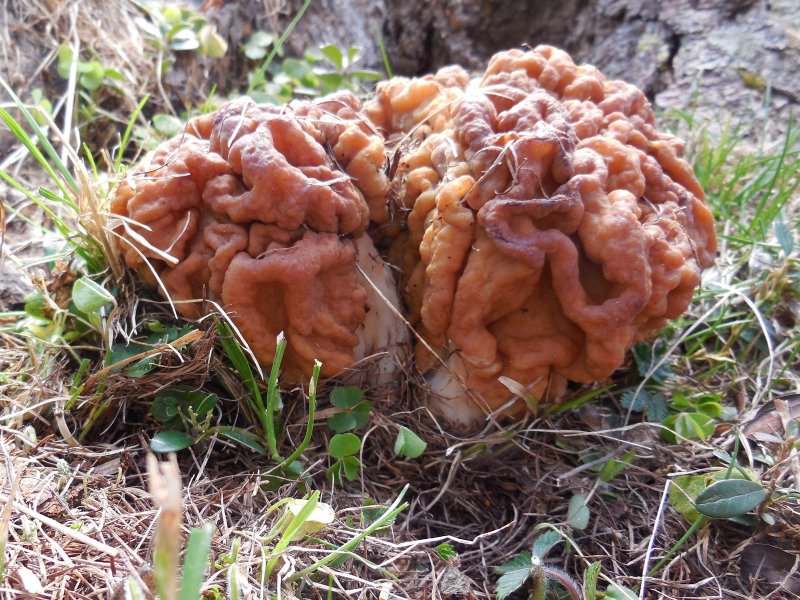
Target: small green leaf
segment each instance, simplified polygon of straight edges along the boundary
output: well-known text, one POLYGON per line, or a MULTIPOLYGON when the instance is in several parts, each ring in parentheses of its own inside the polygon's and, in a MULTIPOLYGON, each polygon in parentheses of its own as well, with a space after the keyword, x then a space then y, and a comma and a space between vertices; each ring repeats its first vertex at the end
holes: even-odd
POLYGON ((671 443, 678 443, 684 440, 699 439, 704 440, 714 432, 716 425, 714 418, 706 414, 699 412, 682 412, 668 417, 663 423, 667 429, 661 430, 662 438, 671 443))
POLYGON ((345 78, 342 74, 335 72, 323 73, 318 73, 317 76, 323 89, 322 91, 331 90, 331 91, 345 87, 345 78))
POLYGON ((683 475, 675 477, 669 491, 668 497, 670 505, 690 523, 695 521, 700 515, 695 507, 694 502, 698 495, 705 490, 713 479, 704 474, 697 475, 683 475))
POLYGON ((382 74, 376 71, 364 69, 365 70, 359 70, 349 71, 349 74, 353 77, 364 80, 379 80, 383 78, 382 74))
POLYGON ((355 429, 357 424, 355 416, 349 412, 345 412, 332 415, 327 421, 328 428, 336 433, 343 433, 355 429))
POLYGON ((116 80, 125 82, 126 78, 123 74, 116 70, 111 68, 105 68, 104 73, 105 77, 116 80))
MULTIPOLYGON (((105 358, 105 362, 106 366, 111 366, 148 350, 152 349, 152 346, 135 341, 126 344, 123 342, 113 344, 110 349, 105 358)), ((151 370, 156 366, 155 361, 155 357, 150 357, 129 365, 125 368, 126 374, 135 377, 140 376, 151 370), (134 371, 135 374, 130 373, 134 371)))
POLYGON ((611 584, 607 589, 604 596, 606 600, 638 600, 638 595, 632 590, 626 587, 615 584, 611 584))
POLYGON ((357 457, 353 456, 347 456, 343 458, 342 457, 341 461, 344 472, 347 479, 351 481, 355 480, 358 476, 361 467, 361 463, 357 457))
POLYGON ((558 531, 552 529, 548 529, 537 536, 533 543, 532 550, 533 555, 543 559, 551 549, 563 540, 563 535, 558 531))
POLYGON ((601 562, 597 561, 587 567, 584 572, 584 580, 583 584, 584 600, 596 600, 597 592, 596 588, 601 566, 601 562))
POLYGON ((338 434, 332 437, 329 443, 329 452, 332 457, 339 459, 354 455, 361 449, 361 440, 355 435, 351 433, 344 433, 338 434))
POLYGON ((368 424, 370 417, 371 405, 368 401, 364 401, 360 406, 355 409, 350 413, 355 421, 355 429, 359 429, 363 428, 368 424), (366 408, 366 410, 362 410, 361 406, 366 408))
POLYGON ((321 54, 333 65, 339 70, 343 70, 343 55, 340 49, 335 44, 328 44, 320 48, 321 54))
POLYGON ((187 394, 188 398, 188 405, 198 417, 203 417, 212 410, 217 405, 218 401, 217 395, 212 393, 208 394, 201 391, 192 391, 187 394))
POLYGON ((403 426, 398 433, 394 447, 394 451, 396 455, 414 459, 422 455, 427 447, 427 443, 423 440, 414 432, 410 429, 403 426))
POLYGON ((341 387, 337 387, 331 392, 330 397, 331 403, 338 408, 346 409, 350 409, 355 407, 364 400, 363 393, 359 387, 355 386, 343 386, 341 387))
POLYGON ((674 409, 681 411, 685 411, 692 407, 692 402, 683 391, 677 391, 672 394, 671 404, 674 409))
POLYGON ((501 575, 497 583, 496 589, 496 593, 498 600, 502 600, 523 586, 530 575, 532 564, 532 556, 524 551, 500 567, 496 567, 495 571, 501 575))
POLYGON ((281 69, 282 72, 289 77, 298 81, 302 81, 310 71, 309 63, 299 60, 290 58, 283 61, 281 69))
POLYGON ((200 596, 200 590, 205 579, 210 548, 214 529, 212 523, 205 523, 202 527, 192 529, 189 535, 184 561, 179 600, 197 600, 200 596))
POLYGON ((88 314, 96 312, 105 305, 114 301, 114 296, 104 288, 89 278, 85 276, 74 282, 72 293, 72 298, 77 308, 83 312, 88 314))
POLYGON ((514 557, 506 563, 498 567, 495 567, 495 572, 499 574, 505 574, 519 570, 523 568, 529 570, 532 566, 532 555, 526 552, 523 552, 514 557))
POLYGON ((670 415, 669 406, 665 398, 660 394, 652 394, 650 397, 650 401, 644 410, 648 421, 653 422, 661 423, 670 415))
POLYGON ((342 472, 343 468, 341 460, 336 460, 326 471, 326 478, 333 483, 338 485, 342 483, 342 472))
POLYGON ((794 242, 792 230, 786 224, 783 220, 775 220, 774 227, 777 240, 780 245, 785 257, 788 257, 792 252, 794 248, 794 242))
POLYGON ((266 47, 255 45, 246 44, 242 49, 242 50, 246 57, 252 60, 258 60, 262 59, 267 55, 267 51, 266 47))
POLYGON ((178 414, 177 401, 174 397, 158 395, 153 399, 153 403, 150 409, 150 414, 152 414, 154 419, 163 425, 170 421, 174 417, 178 414))
POLYGON ((158 132, 166 136, 171 137, 179 133, 183 129, 184 124, 180 119, 173 115, 161 113, 158 113, 152 116, 152 125, 158 132))
POLYGON ((168 5, 161 8, 161 13, 163 17, 167 22, 171 24, 175 24, 181 21, 182 17, 182 11, 180 7, 172 5, 168 5))
POLYGON ((219 399, 215 394, 211 394, 198 390, 193 390, 185 386, 175 386, 159 393, 154 399, 151 409, 151 413, 155 419, 161 423, 165 424, 179 414, 179 407, 184 409, 184 414, 188 415, 188 408, 192 409, 197 417, 202 418, 215 407, 219 399))
POLYGON ((584 529, 589 525, 590 512, 584 496, 580 494, 576 494, 571 498, 568 506, 567 525, 580 530, 584 529))
POLYGON ((714 518, 728 518, 743 515, 758 506, 765 499, 766 491, 762 485, 754 481, 738 479, 727 479, 711 485, 698 495, 695 504, 696 508, 701 514, 714 518))
POLYGON ((270 33, 263 31, 255 31, 250 37, 247 42, 248 45, 260 46, 265 48, 271 45, 274 41, 274 36, 270 33))
POLYGON ((62 43, 58 48, 57 53, 58 62, 57 67, 57 74, 63 79, 69 79, 70 75, 70 71, 73 59, 73 55, 72 48, 67 44, 62 43))
POLYGON ((228 46, 226 40, 218 33, 213 25, 207 24, 201 28, 197 35, 200 43, 199 52, 203 55, 212 58, 221 58, 226 54, 228 46))
POLYGON ((710 397, 699 400, 697 404, 697 412, 704 414, 712 418, 719 417, 723 411, 723 407, 717 399, 716 397, 710 397))
POLYGON ((631 462, 636 455, 635 451, 631 450, 623 455, 620 459, 610 459, 604 464, 599 474, 599 480, 603 482, 608 482, 621 473, 631 462))
POLYGON ((221 427, 219 429, 219 435, 228 439, 236 442, 262 455, 266 454, 266 450, 260 442, 258 436, 246 430, 230 427, 231 428, 221 427))
POLYGON ((153 452, 159 453, 176 452, 189 447, 194 443, 194 440, 184 432, 176 431, 162 431, 154 435, 150 443, 150 447, 153 452))
POLYGON ((444 561, 448 562, 458 557, 458 555, 451 543, 443 543, 438 545, 435 549, 439 557, 444 561))
POLYGON ((189 28, 180 28, 171 37, 168 46, 171 49, 177 51, 189 51, 198 49, 200 46, 200 42, 197 36, 193 30, 189 28))
POLYGON ((47 298, 43 292, 39 290, 27 294, 24 299, 24 308, 25 312, 28 316, 44 323, 46 323, 50 321, 46 314, 45 310, 48 305, 47 298))
POLYGON ((637 394, 637 390, 627 390, 622 396, 619 402, 621 407, 632 412, 643 412, 648 403, 649 399, 649 394, 644 390, 640 390, 637 394))
MULTIPOLYGON (((631 350, 633 356, 639 373, 643 377, 647 375, 650 371, 662 358, 662 350, 652 343, 640 342, 633 346, 631 350)), ((650 378, 657 383, 662 383, 668 379, 671 375, 671 365, 665 361, 654 372, 650 374, 650 378)))

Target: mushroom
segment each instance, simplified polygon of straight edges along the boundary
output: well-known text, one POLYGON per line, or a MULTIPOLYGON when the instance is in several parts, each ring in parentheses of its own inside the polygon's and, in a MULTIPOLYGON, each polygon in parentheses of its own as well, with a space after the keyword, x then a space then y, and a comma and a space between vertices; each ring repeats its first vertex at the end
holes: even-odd
POLYGON ((702 190, 684 156, 683 142, 657 129, 652 109, 642 91, 624 82, 608 80, 595 67, 575 64, 567 53, 547 46, 495 54, 481 78, 472 82, 461 67, 448 67, 424 78, 396 78, 378 84, 376 94, 363 108, 351 93, 341 93, 313 102, 299 101, 284 107, 257 105, 247 98, 227 104, 214 114, 190 120, 182 134, 163 144, 120 185, 113 202, 126 262, 151 284, 158 285, 186 317, 198 318, 205 308, 197 299, 214 299, 228 309, 259 361, 268 366, 274 358, 276 333, 286 331, 285 382, 298 382, 309 374, 314 358, 323 361, 323 375, 336 375, 376 352, 384 353, 370 376, 390 382, 407 335, 395 317, 401 304, 391 271, 376 250, 371 234, 402 274, 402 294, 408 318, 419 336, 415 357, 432 393, 431 407, 456 427, 471 428, 491 413, 515 417, 563 394, 568 382, 590 383, 608 378, 622 363, 629 348, 686 310, 704 268, 713 264, 716 242, 712 217, 702 190))
POLYGON ((451 119, 450 108, 454 100, 458 98, 469 83, 469 74, 460 66, 449 66, 441 69, 435 74, 417 78, 394 77, 377 85, 375 97, 365 104, 364 112, 389 140, 399 135, 416 133, 419 139, 432 131, 438 131, 447 126, 451 119), (423 125, 423 131, 416 132, 423 125))
POLYGON ((545 45, 528 51, 513 50, 495 55, 478 85, 449 100, 451 120, 401 157, 392 185, 398 189, 395 201, 409 210, 402 262, 406 276, 405 297, 411 321, 426 343, 417 344, 417 361, 433 392, 432 406, 457 426, 468 428, 480 422, 487 412, 519 417, 533 404, 561 396, 568 381, 585 383, 603 380, 621 365, 628 349, 686 310, 703 269, 713 264, 715 249, 714 221, 679 140, 656 129, 652 110, 641 90, 622 82, 607 80, 593 67, 575 65, 566 53, 545 45))
POLYGON ((315 103, 299 102, 287 107, 254 104, 249 98, 227 103, 214 114, 190 120, 183 132, 160 146, 118 186, 111 208, 121 218, 117 229, 126 263, 169 298, 184 316, 197 319, 206 310, 201 298, 217 301, 228 311, 259 362, 269 366, 274 358, 277 334, 285 332, 289 345, 283 363, 285 384, 301 382, 310 374, 315 358, 323 361, 322 375, 333 376, 371 355, 383 353, 372 374, 379 381, 390 381, 407 334, 397 319, 386 319, 386 302, 400 306, 393 278, 365 233, 371 217, 385 220, 388 180, 383 171, 383 140, 361 114, 359 100, 345 92, 315 103))

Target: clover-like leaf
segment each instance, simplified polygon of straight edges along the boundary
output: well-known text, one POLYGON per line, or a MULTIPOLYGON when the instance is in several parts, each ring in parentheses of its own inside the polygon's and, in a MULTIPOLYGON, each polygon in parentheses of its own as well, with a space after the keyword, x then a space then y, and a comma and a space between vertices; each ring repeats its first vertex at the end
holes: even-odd
POLYGON ((427 443, 423 440, 414 432, 410 429, 406 427, 401 427, 394 446, 394 451, 396 455, 414 459, 422 455, 427 447, 427 443))
POLYGON ((351 433, 342 433, 334 436, 330 439, 328 450, 332 457, 339 459, 354 455, 361 449, 361 440, 355 435, 351 433))
POLYGON ((83 312, 88 314, 96 312, 106 304, 114 302, 114 298, 112 294, 91 279, 84 276, 75 281, 72 292, 72 298, 77 308, 83 312))
POLYGON ((352 409, 359 405, 364 399, 362 390, 356 386, 341 386, 336 388, 331 392, 330 397, 331 403, 338 408, 347 409, 352 409))
POLYGON ((588 526, 590 515, 589 507, 586 504, 586 497, 580 494, 575 494, 569 501, 567 517, 567 524, 577 529, 582 530, 588 526))

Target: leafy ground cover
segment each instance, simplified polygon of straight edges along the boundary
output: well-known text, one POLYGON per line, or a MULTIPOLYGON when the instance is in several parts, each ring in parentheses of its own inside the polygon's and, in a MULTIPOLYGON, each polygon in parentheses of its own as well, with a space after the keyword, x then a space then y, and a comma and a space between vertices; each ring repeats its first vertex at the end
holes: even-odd
POLYGON ((603 385, 572 387, 564 401, 519 424, 489 423, 481 433, 464 437, 446 431, 424 407, 424 390, 410 366, 399 386, 346 386, 314 377, 301 389, 279 391, 279 364, 264 374, 238 343, 235 330, 222 314, 196 322, 183 321, 151 291, 141 289, 120 264, 104 207, 109 194, 141 150, 174 133, 186 115, 211 110, 224 96, 211 82, 187 96, 167 88, 183 72, 213 68, 217 61, 245 66, 219 86, 228 94, 249 92, 265 102, 345 88, 364 91, 377 74, 359 68, 357 50, 324 45, 299 58, 282 56, 281 46, 293 25, 277 36, 257 30, 235 47, 199 11, 151 3, 119 5, 142 54, 116 55, 100 36, 92 46, 79 7, 54 19, 42 65, 54 78, 40 89, 4 82, 2 187, 3 278, 0 284, 0 443, 5 467, 0 470, 0 592, 1 596, 160 598, 343 597, 410 598, 715 598, 796 597, 800 591, 795 565, 800 547, 798 424, 800 276, 798 265, 800 126, 782 122, 780 139, 754 139, 749 125, 722 111, 714 122, 696 122, 691 106, 662 116, 662 124, 688 140, 687 150, 717 216, 720 245, 716 266, 707 273, 690 312, 650 342, 636 345, 625 367, 603 385))

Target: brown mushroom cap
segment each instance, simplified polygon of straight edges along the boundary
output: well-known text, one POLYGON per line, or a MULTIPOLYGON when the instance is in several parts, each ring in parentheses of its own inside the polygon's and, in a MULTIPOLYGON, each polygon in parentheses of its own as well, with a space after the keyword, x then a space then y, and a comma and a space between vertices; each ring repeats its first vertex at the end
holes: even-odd
POLYGON ((715 241, 712 217, 678 139, 657 131, 649 103, 638 88, 606 79, 595 68, 576 66, 565 53, 546 46, 525 52, 514 50, 494 56, 479 86, 462 93, 451 109, 452 120, 402 157, 393 185, 399 187, 397 202, 410 209, 404 260, 408 275, 405 297, 414 323, 438 357, 419 344, 418 360, 423 369, 433 369, 429 378, 452 420, 469 423, 482 408, 516 415, 527 408, 510 390, 526 389, 533 399, 551 398, 562 393, 566 381, 589 382, 605 379, 622 363, 628 348, 686 310, 702 270, 713 262, 715 241))
MULTIPOLYGON (((151 284, 157 283, 186 317, 200 317, 203 297, 219 301, 229 312, 259 361, 269 365, 274 356, 277 335, 284 331, 289 342, 284 365, 286 383, 302 381, 311 371, 315 358, 323 362, 323 375, 334 375, 378 348, 361 341, 368 333, 365 315, 380 301, 358 270, 383 270, 381 259, 364 234, 371 216, 385 220, 388 181, 383 169, 383 139, 361 114, 359 101, 350 93, 341 93, 316 103, 298 102, 289 107, 257 105, 247 98, 224 105, 217 113, 189 121, 186 131, 158 147, 120 186, 112 202, 112 211, 125 218, 118 228, 126 262, 151 284)), ((385 296, 397 299, 392 282, 385 296)))
POLYGON ((449 66, 441 69, 435 74, 417 78, 396 77, 378 84, 374 98, 365 104, 364 112, 386 137, 399 134, 407 134, 424 125, 424 132, 420 132, 419 138, 431 131, 439 131, 447 126, 451 119, 450 109, 454 100, 458 98, 469 83, 469 74, 459 66, 449 66))

